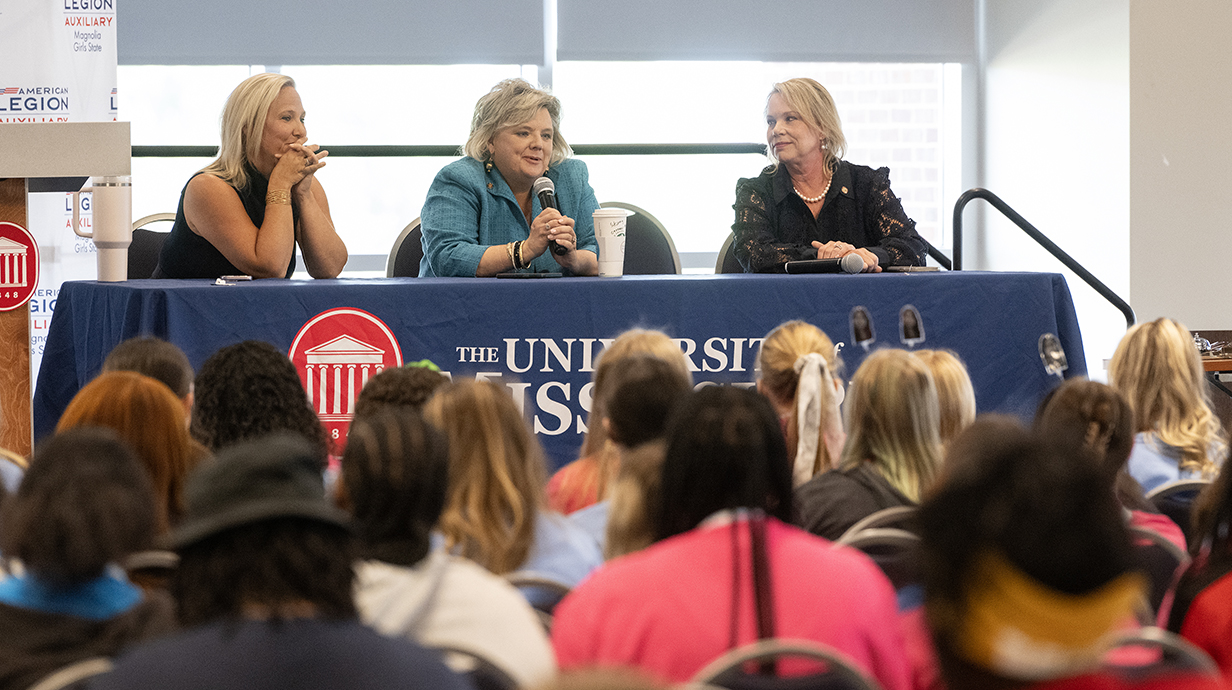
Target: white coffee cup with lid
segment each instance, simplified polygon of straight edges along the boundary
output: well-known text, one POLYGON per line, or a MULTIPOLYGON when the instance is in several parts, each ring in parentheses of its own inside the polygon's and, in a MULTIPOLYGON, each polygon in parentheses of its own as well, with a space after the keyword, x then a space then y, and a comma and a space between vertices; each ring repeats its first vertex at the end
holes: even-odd
POLYGON ((593 212, 594 231, 598 246, 598 276, 603 277, 619 277, 623 275, 626 238, 626 219, 635 213, 625 209, 613 207, 611 208, 599 208, 593 212))

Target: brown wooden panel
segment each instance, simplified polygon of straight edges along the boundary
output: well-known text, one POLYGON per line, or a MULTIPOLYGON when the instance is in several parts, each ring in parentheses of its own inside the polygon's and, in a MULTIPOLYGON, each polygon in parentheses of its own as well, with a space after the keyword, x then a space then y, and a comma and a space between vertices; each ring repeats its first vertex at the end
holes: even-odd
MULTIPOLYGON (((29 310, 27 305, 14 310, 0 313, 0 446, 29 457, 31 451, 32 439, 29 310)), ((17 178, 0 179, 0 221, 7 221, 27 227, 26 180, 17 178)))

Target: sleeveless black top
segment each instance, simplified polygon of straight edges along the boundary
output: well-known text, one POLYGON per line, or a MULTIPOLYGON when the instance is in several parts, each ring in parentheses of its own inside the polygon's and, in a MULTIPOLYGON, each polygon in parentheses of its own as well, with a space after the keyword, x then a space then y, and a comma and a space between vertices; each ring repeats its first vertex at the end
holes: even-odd
MULTIPOLYGON (((158 264, 153 277, 178 279, 197 278, 213 279, 226 275, 237 275, 243 273, 206 239, 192 231, 187 224, 184 209, 184 191, 182 191, 173 228, 163 245, 158 264)), ((235 190, 254 226, 261 227, 264 218, 268 180, 252 168, 247 167, 248 182, 244 188, 235 190)), ((290 279, 296 267, 296 259, 293 251, 285 277, 290 279)), ((293 218, 298 216, 297 210, 293 205, 293 218)), ((192 177, 203 174, 199 172, 192 177)))

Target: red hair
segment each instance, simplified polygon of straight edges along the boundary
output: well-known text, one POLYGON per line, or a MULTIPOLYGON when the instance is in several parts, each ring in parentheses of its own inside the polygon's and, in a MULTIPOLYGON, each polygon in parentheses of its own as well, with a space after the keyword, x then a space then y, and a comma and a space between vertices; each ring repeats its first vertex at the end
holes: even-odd
POLYGON ((183 487, 186 476, 204 453, 204 449, 190 437, 182 403, 166 385, 154 379, 132 372, 116 371, 102 374, 79 391, 61 417, 57 426, 57 432, 80 427, 102 427, 112 429, 134 450, 146 469, 155 492, 160 530, 165 532, 178 520, 183 511, 183 487))

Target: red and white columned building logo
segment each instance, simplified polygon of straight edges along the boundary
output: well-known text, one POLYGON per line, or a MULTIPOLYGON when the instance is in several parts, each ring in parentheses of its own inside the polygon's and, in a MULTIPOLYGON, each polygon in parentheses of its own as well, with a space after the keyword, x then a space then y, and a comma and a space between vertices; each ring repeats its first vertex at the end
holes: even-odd
POLYGON ((359 393, 368 380, 385 369, 402 365, 402 357, 398 343, 387 325, 370 313, 355 308, 336 308, 317 314, 302 327, 292 344, 289 356, 298 371, 309 400, 334 444, 334 453, 340 454, 345 444, 346 435, 359 393))
POLYGON ((0 222, 0 311, 10 311, 21 307, 27 303, 37 287, 39 271, 39 260, 37 244, 31 234, 22 226, 9 222, 0 222))

